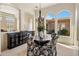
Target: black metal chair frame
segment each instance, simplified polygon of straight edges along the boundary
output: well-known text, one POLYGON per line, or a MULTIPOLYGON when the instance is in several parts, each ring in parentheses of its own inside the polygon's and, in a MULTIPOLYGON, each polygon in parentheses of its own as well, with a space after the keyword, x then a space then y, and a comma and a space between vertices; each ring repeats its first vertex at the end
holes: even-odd
POLYGON ((39 45, 34 42, 35 41, 31 39, 27 39, 30 41, 30 45, 27 41, 28 47, 27 52, 27 56, 41 56, 41 55, 46 56, 57 56, 56 44, 58 36, 55 35, 57 34, 52 34, 51 36, 52 38, 50 42, 49 41, 49 46, 48 43, 42 46, 39 45), (45 51, 47 51, 48 54, 47 55, 45 51), (30 55, 29 51, 30 52, 33 54, 30 55))

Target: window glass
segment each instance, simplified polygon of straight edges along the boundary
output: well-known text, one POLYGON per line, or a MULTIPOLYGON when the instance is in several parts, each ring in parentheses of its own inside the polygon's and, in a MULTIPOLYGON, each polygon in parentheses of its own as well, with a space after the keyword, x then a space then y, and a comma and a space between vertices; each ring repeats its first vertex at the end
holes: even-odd
POLYGON ((16 31, 17 29, 17 21, 14 15, 2 12, 0 12, 0 20, 1 32, 7 32, 16 31))
POLYGON ((47 34, 52 34, 50 33, 55 32, 55 16, 50 12, 49 12, 46 17, 46 30, 47 34))
POLYGON ((55 17, 51 12, 49 12, 46 17, 47 20, 52 19, 56 18, 55 17))
POLYGON ((58 33, 59 35, 70 36, 70 19, 59 19, 58 22, 58 33))
POLYGON ((8 32, 15 31, 15 27, 14 29, 15 23, 15 19, 13 15, 8 15, 7 17, 6 15, 7 26, 7 30, 8 32))
POLYGON ((56 17, 57 17, 58 21, 57 20, 58 26, 57 24, 58 28, 58 33, 59 35, 70 36, 70 13, 69 12, 65 10, 65 11, 60 12, 56 17))
POLYGON ((60 12, 60 13, 55 17, 59 19, 62 18, 66 18, 70 17, 70 13, 69 12, 65 10, 65 11, 60 12))

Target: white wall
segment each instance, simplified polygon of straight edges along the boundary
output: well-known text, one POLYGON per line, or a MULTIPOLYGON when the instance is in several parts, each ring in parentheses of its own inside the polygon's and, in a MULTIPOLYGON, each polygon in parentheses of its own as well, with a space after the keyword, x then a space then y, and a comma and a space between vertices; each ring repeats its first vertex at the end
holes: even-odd
POLYGON ((21 31, 33 31, 34 29, 33 25, 34 27, 34 22, 33 24, 34 20, 33 22, 34 18, 34 15, 30 14, 30 13, 23 10, 21 10, 21 31))
POLYGON ((25 30, 24 29, 24 22, 25 24, 24 19, 25 19, 24 16, 25 18, 24 13, 26 13, 22 10, 20 10, 21 14, 20 12, 21 18, 21 31, 25 30))
POLYGON ((1 53, 1 31, 0 33, 0 55, 1 53))
POLYGON ((76 21, 77 33, 76 34, 77 38, 78 50, 78 56, 79 54, 79 4, 76 4, 76 6, 77 12, 76 10, 77 14, 77 19, 76 17, 77 21, 76 21))
POLYGON ((77 39, 79 42, 79 15, 78 17, 79 13, 79 3, 77 6, 77 39))

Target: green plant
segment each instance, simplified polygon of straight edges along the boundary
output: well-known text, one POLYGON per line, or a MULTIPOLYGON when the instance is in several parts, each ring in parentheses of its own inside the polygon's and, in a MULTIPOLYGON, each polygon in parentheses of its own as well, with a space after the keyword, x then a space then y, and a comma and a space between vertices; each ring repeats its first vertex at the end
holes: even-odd
POLYGON ((59 30, 58 33, 58 34, 63 35, 69 36, 67 35, 69 35, 69 31, 66 29, 61 29, 63 30, 59 30))
POLYGON ((38 26, 38 31, 41 32, 39 31, 44 31, 44 27, 42 26, 38 26))

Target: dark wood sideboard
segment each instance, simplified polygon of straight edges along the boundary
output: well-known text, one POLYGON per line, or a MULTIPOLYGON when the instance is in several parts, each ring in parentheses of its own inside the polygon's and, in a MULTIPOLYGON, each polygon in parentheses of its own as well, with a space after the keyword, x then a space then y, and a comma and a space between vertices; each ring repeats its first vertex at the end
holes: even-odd
POLYGON ((7 48, 10 49, 14 48, 23 44, 27 42, 28 38, 28 33, 30 33, 33 37, 34 35, 34 31, 21 31, 19 32, 7 33, 7 38, 8 44, 7 48))

